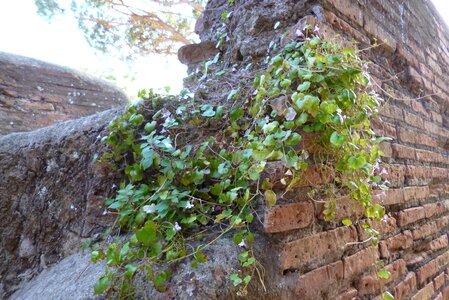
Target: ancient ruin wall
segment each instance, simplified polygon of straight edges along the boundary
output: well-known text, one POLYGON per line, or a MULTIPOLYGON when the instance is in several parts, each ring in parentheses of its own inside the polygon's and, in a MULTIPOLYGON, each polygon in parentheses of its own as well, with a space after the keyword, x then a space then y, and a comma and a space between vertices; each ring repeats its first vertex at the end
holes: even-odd
MULTIPOLYGON (((280 43, 286 43, 295 30, 306 23, 316 24, 324 35, 332 36, 339 34, 344 41, 356 40, 363 51, 362 55, 374 63, 370 66, 377 89, 387 101, 381 112, 381 121, 373 124, 378 134, 392 137, 392 142, 382 144, 385 155, 383 167, 387 172, 391 190, 375 192, 374 200, 386 206, 389 215, 374 226, 383 236, 378 246, 372 246, 359 224, 343 228, 339 222, 345 217, 362 217, 362 210, 347 198, 338 199, 336 219, 332 224, 323 221, 321 204, 303 199, 301 191, 285 196, 284 204, 265 210, 264 230, 278 245, 278 270, 288 282, 294 281, 294 299, 367 299, 379 297, 382 291, 388 290, 398 299, 449 299, 449 282, 445 281, 449 273, 448 227, 449 223, 449 135, 448 126, 449 90, 449 30, 429 1, 373 0, 323 0, 319 1, 241 1, 236 6, 229 24, 232 38, 224 54, 225 58, 236 63, 245 63, 265 57, 268 43, 283 34, 280 43), (380 279, 376 275, 372 265, 381 260, 392 275, 390 279, 380 279), (272 27, 279 20, 283 28, 274 33, 272 27), (295 26, 300 16, 309 15, 300 21, 301 26, 295 26), (376 41, 380 46, 370 48, 376 41)), ((212 39, 219 26, 219 16, 216 11, 226 11, 226 1, 210 1, 210 9, 200 19, 196 28, 203 40, 212 39)), ((310 172, 306 177, 307 182, 318 185, 327 181, 326 175, 310 172)))
MULTIPOLYGON (((374 199, 385 205, 389 214, 385 219, 372 225, 382 234, 379 246, 372 246, 358 223, 347 228, 338 221, 349 216, 354 217, 363 215, 358 206, 344 198, 338 200, 338 210, 335 222, 324 222, 322 215, 323 205, 303 197, 308 188, 287 194, 273 208, 264 208, 261 233, 271 244, 267 251, 277 259, 260 259, 266 264, 268 293, 250 295, 255 299, 380 299, 381 291, 388 290, 398 299, 449 299, 449 249, 448 245, 449 213, 449 126, 447 122, 449 91, 449 33, 429 1, 380 0, 264 1, 240 0, 230 9, 226 0, 212 0, 197 26, 203 41, 212 39, 222 11, 235 10, 229 26, 232 38, 223 56, 228 62, 241 64, 262 58, 270 40, 278 38, 286 31, 295 32, 293 26, 304 17, 319 26, 323 34, 340 33, 345 40, 355 39, 360 42, 360 48, 366 48, 375 40, 383 44, 362 53, 374 62, 371 67, 374 78, 382 89, 387 102, 382 111, 382 121, 374 124, 379 133, 392 137, 392 141, 382 145, 385 155, 383 166, 388 173, 391 189, 384 192, 376 192, 374 199), (388 279, 378 279, 372 266, 381 259, 393 276, 388 279), (282 24, 278 31, 271 29, 278 20, 282 24)), ((29 252, 20 249, 30 249, 20 236, 23 231, 16 231, 5 222, 12 241, 17 240, 16 248, 3 250, 12 261, 31 259, 36 266, 40 256, 50 249, 37 250, 29 258, 20 256, 29 252)), ((305 176, 309 184, 321 184, 327 182, 328 176, 312 171, 305 176)), ((195 292, 205 286, 178 281, 174 288, 181 293, 183 288, 195 292)), ((6 184, 11 185, 22 172, 11 167, 6 184)), ((223 284, 229 284, 224 277, 211 270, 203 272, 223 284)), ((43 172, 50 163, 46 163, 34 171, 37 176, 54 176, 43 172)), ((43 294, 49 289, 47 280, 41 280, 37 286, 43 294)), ((20 159, 23 170, 32 169, 33 165, 24 159, 20 159)), ((49 214, 51 207, 43 204, 40 214, 49 214)), ((89 198, 83 198, 80 207, 90 207, 89 198)), ((32 284, 21 289, 23 293, 35 291, 32 284)), ((34 243, 41 243, 42 236, 34 234, 34 243)), ((14 197, 9 200, 18 205, 20 197, 14 197)), ((52 233, 47 231, 43 236, 51 240, 52 233)), ((62 210, 69 211, 70 207, 66 202, 62 210)), ((91 140, 98 131, 92 128, 91 140)), ((7 290, 12 291, 11 283, 16 280, 12 278, 7 290)), ((76 189, 74 185, 68 188, 67 193, 76 189)), ((57 282, 53 285, 63 286, 65 282, 57 282)), ((63 289, 59 289, 58 296, 63 296, 63 289)), ((60 245, 58 255, 64 256, 60 245)), ((87 149, 86 157, 92 156, 87 149)), ((3 153, 12 153, 7 148, 3 153)), ((19 267, 14 272, 24 271, 19 267)), ((23 147, 25 155, 29 150, 23 147)), ((0 157, 1 166, 4 159, 0 157)))
POLYGON ((63 121, 93 114, 107 109, 125 104, 128 100, 126 95, 116 87, 102 80, 94 78, 77 71, 47 63, 38 60, 0 52, 0 135, 14 132, 27 131, 51 125, 63 121))

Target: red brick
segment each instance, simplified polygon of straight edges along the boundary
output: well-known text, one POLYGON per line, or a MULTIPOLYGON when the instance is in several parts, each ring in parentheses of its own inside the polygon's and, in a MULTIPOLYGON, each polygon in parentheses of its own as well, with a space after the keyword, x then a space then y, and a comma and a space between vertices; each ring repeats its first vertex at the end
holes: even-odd
POLYGON ((397 285, 395 286, 394 290, 394 294, 395 300, 402 300, 414 290, 416 286, 416 275, 412 272, 411 272, 407 274, 406 278, 397 285))
POLYGON ((413 223, 421 219, 425 218, 425 211, 423 207, 414 207, 412 208, 406 209, 400 212, 399 211, 398 220, 398 225, 402 227, 403 226, 413 223))
POLYGON ((350 0, 325 0, 325 3, 332 6, 338 11, 351 21, 355 22, 357 24, 361 27, 363 26, 364 22, 363 14, 361 9, 360 9, 359 5, 354 5, 354 3, 350 0))
POLYGON ((398 251, 407 249, 411 247, 413 242, 412 234, 409 230, 391 237, 385 240, 380 242, 381 256, 381 257, 386 258, 384 257, 389 257, 391 252, 396 252, 398 251))
POLYGON ((411 200, 419 200, 424 199, 428 197, 430 192, 429 193, 429 188, 428 186, 424 186, 422 187, 408 187, 404 188, 404 201, 407 202, 411 200))
POLYGON ((336 300, 352 300, 357 296, 358 292, 356 289, 352 288, 350 288, 350 289, 338 295, 335 299, 336 300))
POLYGON ((303 275, 298 278, 295 291, 298 298, 299 299, 309 300, 314 299, 331 299, 330 295, 335 295, 336 291, 335 287, 336 287, 343 278, 343 263, 340 261, 333 263, 314 270, 303 275))
POLYGON ((416 240, 421 239, 427 236, 431 235, 436 232, 437 232, 436 222, 431 222, 433 223, 424 224, 424 225, 412 230, 413 239, 416 240))
POLYGON ((415 150, 414 148, 398 144, 391 144, 392 150, 392 156, 397 158, 408 159, 414 160, 416 156, 415 154, 415 150))
POLYGON ((362 250, 350 256, 343 259, 344 271, 344 279, 348 279, 360 274, 375 263, 379 259, 379 255, 377 247, 373 246, 362 250))
POLYGON ((357 282, 357 288, 359 292, 359 296, 361 296, 369 294, 373 294, 380 291, 382 287, 389 283, 394 281, 401 276, 406 273, 406 263, 402 258, 384 267, 391 273, 391 277, 388 279, 384 279, 378 278, 376 273, 369 274, 361 277, 357 282))
POLYGON ((363 241, 369 238, 370 237, 365 231, 363 227, 363 222, 368 222, 372 229, 376 230, 379 234, 383 234, 392 232, 396 230, 397 228, 396 220, 395 218, 388 215, 386 215, 380 220, 376 219, 359 222, 357 223, 359 234, 359 241, 363 241))
POLYGON ((373 196, 372 201, 376 203, 378 203, 385 206, 397 204, 404 203, 404 193, 403 189, 389 189, 385 191, 373 191, 373 196))
POLYGON ((312 202, 298 202, 300 203, 285 204, 269 208, 267 210, 265 213, 264 224, 264 230, 269 233, 281 232, 296 229, 307 227, 311 224, 314 218, 314 208, 312 202))
POLYGON ((341 256, 344 252, 346 244, 350 242, 356 242, 358 239, 357 230, 352 226, 350 227, 343 227, 309 236, 304 238, 285 243, 280 254, 280 266, 282 270, 297 268, 311 261, 322 259, 335 259, 341 256))
POLYGON ((434 282, 435 290, 438 290, 444 285, 445 281, 445 274, 443 273, 434 278, 434 282))
POLYGON ((425 214, 426 218, 430 218, 437 215, 444 213, 447 209, 445 203, 443 202, 435 202, 437 203, 433 203, 424 205, 423 206, 425 210, 425 214))
POLYGON ((421 252, 425 252, 429 251, 433 252, 447 247, 448 245, 448 238, 446 234, 443 235, 436 239, 425 243, 416 248, 417 251, 421 252))
POLYGON ((432 260, 418 269, 416 270, 417 278, 417 282, 421 285, 429 278, 433 276, 437 271, 437 265, 436 260, 432 260))
POLYGON ((443 299, 445 300, 449 300, 449 286, 447 286, 443 288, 443 299))
POLYGON ((422 117, 416 114, 410 113, 406 111, 404 111, 404 122, 412 126, 416 127, 421 130, 424 126, 424 121, 422 117))
POLYGON ((412 300, 430 300, 432 297, 434 292, 434 288, 433 283, 430 283, 416 293, 411 299, 412 300))

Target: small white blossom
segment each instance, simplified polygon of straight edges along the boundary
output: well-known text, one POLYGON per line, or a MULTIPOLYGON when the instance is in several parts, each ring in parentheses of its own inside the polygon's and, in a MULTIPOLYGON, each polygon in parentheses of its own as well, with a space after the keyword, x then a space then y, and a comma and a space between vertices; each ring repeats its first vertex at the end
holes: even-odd
POLYGON ((379 174, 378 173, 379 176, 383 175, 387 175, 388 173, 385 168, 384 169, 383 168, 379 174))
POLYGON ((112 186, 112 189, 116 189, 117 187, 116 183, 115 185, 114 183, 112 186))
POLYGON ((195 206, 189 202, 191 201, 189 201, 186 206, 185 208, 188 209, 192 208, 195 206))
POLYGON ((243 248, 247 248, 245 247, 247 246, 244 240, 242 238, 242 241, 237 245, 243 248))
POLYGON ((318 33, 320 29, 318 25, 315 25, 314 30, 315 33, 318 33))
POLYGON ((105 209, 102 213, 103 217, 104 216, 108 214, 108 211, 105 209))
POLYGON ((144 205, 142 208, 143 211, 148 214, 154 213, 156 211, 155 206, 155 204, 150 204, 152 205, 144 205))
POLYGON ((176 231, 180 231, 181 230, 181 226, 177 223, 179 222, 175 222, 174 230, 176 231))
POLYGON ((381 221, 386 223, 388 219, 388 216, 386 215, 384 215, 381 220, 381 221))

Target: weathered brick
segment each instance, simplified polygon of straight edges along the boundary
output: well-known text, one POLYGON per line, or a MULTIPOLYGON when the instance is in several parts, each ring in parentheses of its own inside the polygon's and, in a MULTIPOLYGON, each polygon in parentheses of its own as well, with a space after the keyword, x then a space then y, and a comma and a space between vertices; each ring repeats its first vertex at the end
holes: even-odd
POLYGON ((404 280, 395 286, 394 290, 394 294, 395 300, 401 300, 408 296, 416 287, 416 276, 413 272, 409 272, 411 273, 408 273, 404 280))
MULTIPOLYGON (((396 219, 393 217, 389 215, 385 215, 381 220, 376 219, 374 220, 367 220, 368 224, 372 227, 371 228, 375 230, 381 234, 389 233, 395 231, 397 228, 396 219)), ((370 237, 366 232, 363 227, 363 223, 366 221, 362 221, 357 223, 357 226, 359 234, 359 241, 363 241, 368 239, 370 237)))
POLYGON ((338 17, 336 15, 329 11, 325 11, 324 14, 326 21, 330 24, 335 28, 349 34, 359 41, 366 44, 369 44, 370 42, 369 38, 364 35, 359 31, 354 28, 349 24, 345 21, 338 17))
POLYGON ((448 238, 446 234, 443 235, 436 239, 425 243, 417 247, 416 246, 416 251, 425 252, 429 251, 433 252, 447 247, 448 245, 448 238))
POLYGON ((441 274, 435 277, 434 280, 434 284, 435 290, 438 290, 444 285, 445 281, 445 275, 446 274, 442 273, 441 274))
POLYGON ((314 208, 312 203, 308 201, 303 202, 286 204, 275 206, 267 209, 264 219, 264 230, 269 233, 281 232, 290 230, 295 229, 303 228, 309 226, 312 222, 314 218, 314 208))
POLYGON ((390 205, 399 204, 404 202, 404 193, 403 189, 388 189, 390 190, 382 191, 374 191, 372 197, 372 201, 386 206, 390 205))
POLYGON ((425 211, 423 207, 415 207, 407 209, 406 209, 398 213, 398 225, 402 227, 403 226, 413 223, 421 219, 425 218, 425 211))
POLYGON ((409 230, 391 237, 385 240, 380 242, 381 256, 382 257, 384 258, 389 257, 391 252, 394 252, 407 249, 411 247, 413 242, 412 234, 409 230))
POLYGON ((314 299, 332 299, 331 295, 336 296, 336 291, 337 292, 335 288, 343 278, 343 263, 340 261, 319 268, 300 276, 297 281, 295 291, 298 298, 299 299, 309 300, 314 299))
POLYGON ((304 238, 285 243, 282 248, 280 255, 280 268, 283 270, 297 268, 311 261, 321 259, 330 260, 334 260, 343 254, 346 244, 350 242, 356 242, 358 238, 356 229, 352 226, 348 227, 343 227, 309 236, 304 238))
POLYGON ((418 240, 431 235, 437 232, 438 230, 436 220, 435 222, 431 222, 423 225, 417 228, 413 229, 412 230, 412 235, 414 240, 418 240))
POLYGON ((348 22, 349 21, 355 22, 358 26, 362 27, 364 22, 363 21, 363 14, 361 9, 358 4, 354 4, 352 1, 348 0, 325 0, 325 3, 332 6, 338 11, 348 18, 348 22))
POLYGON ((447 286, 443 288, 443 299, 445 300, 449 300, 449 286, 447 286))
POLYGON ((427 279, 433 276, 437 271, 437 265, 436 260, 431 260, 431 261, 416 270, 417 277, 417 281, 420 285, 424 283, 427 279))
POLYGON ((357 282, 356 287, 359 292, 359 296, 367 295, 369 294, 373 294, 380 291, 381 288, 387 284, 394 281, 401 276, 406 273, 406 262, 402 259, 400 259, 390 264, 385 267, 391 274, 390 279, 384 279, 378 278, 376 273, 369 274, 361 277, 357 282))
POLYGON ((415 154, 415 150, 414 148, 398 144, 391 144, 392 150, 392 156, 397 158, 408 159, 414 160, 416 156, 415 154))
POLYGON ((338 295, 335 299, 336 300, 352 300, 357 296, 358 292, 356 289, 352 288, 350 288, 350 289, 338 295))
POLYGON ((411 299, 412 300, 429 300, 432 298, 434 291, 434 287, 432 282, 428 284, 423 288, 416 293, 411 299))
POLYGON ((428 186, 424 186, 422 187, 408 187, 404 188, 404 201, 407 202, 413 200, 419 200, 424 199, 428 197, 430 192, 429 193, 429 188, 428 186))
POLYGON ((423 206, 425 210, 425 214, 426 218, 430 218, 437 215, 444 213, 447 209, 444 202, 438 202, 434 203, 428 204, 423 205, 423 206))
POLYGON ((404 120, 406 123, 419 129, 422 129, 424 126, 424 121, 422 117, 416 114, 411 113, 406 111, 404 111, 404 120))
POLYGON ((344 271, 344 278, 349 279, 361 273, 371 266, 379 259, 379 255, 377 247, 373 246, 362 250, 350 256, 343 259, 344 271))

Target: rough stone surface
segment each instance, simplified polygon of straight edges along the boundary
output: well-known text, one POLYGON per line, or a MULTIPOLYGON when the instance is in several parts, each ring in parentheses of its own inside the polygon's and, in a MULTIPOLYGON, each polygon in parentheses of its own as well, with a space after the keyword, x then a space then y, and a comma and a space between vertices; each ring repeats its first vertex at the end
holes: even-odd
POLYGON ((116 87, 107 82, 77 71, 26 57, 0 52, 0 135, 15 132, 26 131, 51 125, 62 121, 92 114, 125 104, 128 100, 126 95, 116 87))
POLYGON ((215 42, 201 42, 201 43, 182 46, 178 51, 178 58, 182 64, 196 64, 203 61, 213 58, 219 51, 215 46, 215 42))
MULTIPOLYGON (((394 140, 380 145, 385 154, 379 173, 384 167, 393 188, 389 191, 374 191, 374 200, 385 205, 388 215, 382 220, 371 222, 374 228, 379 231, 379 247, 368 247, 370 242, 362 227, 364 220, 352 204, 337 200, 337 221, 327 222, 321 217, 322 199, 309 199, 308 192, 312 186, 330 183, 314 172, 305 174, 305 182, 312 183, 285 194, 271 211, 261 204, 259 216, 266 216, 268 232, 264 232, 264 223, 255 228, 258 243, 255 248, 265 270, 266 293, 258 285, 250 290, 247 299, 303 299, 307 300, 340 299, 379 299, 382 291, 390 291, 399 299, 449 299, 449 255, 447 239, 449 228, 449 183, 449 85, 449 33, 429 1, 375 0, 370 1, 352 0, 279 0, 240 0, 230 7, 228 0, 211 0, 196 27, 203 41, 214 41, 220 31, 220 13, 233 11, 226 27, 230 40, 222 48, 221 61, 213 66, 236 66, 236 71, 214 79, 213 70, 199 83, 204 99, 214 103, 222 103, 229 92, 224 81, 240 80, 239 67, 251 62, 256 66, 266 54, 266 49, 271 39, 280 45, 283 37, 294 38, 296 30, 307 20, 320 28, 325 35, 339 34, 342 42, 355 39, 361 42, 357 47, 370 49, 361 52, 364 58, 373 62, 370 66, 372 78, 379 86, 378 92, 388 99, 381 112, 381 120, 374 124, 375 131, 389 136, 394 140), (372 263, 380 258, 392 276, 387 279, 378 278, 372 263), (352 226, 344 227, 338 219, 349 216, 354 218, 352 226), (313 217, 291 212, 291 208, 311 212, 313 217), (370 47, 375 40, 382 43, 377 47, 370 47), (278 20, 281 26, 274 31, 273 26, 278 20)), ((100 190, 112 184, 107 178, 95 177, 106 184, 87 186, 76 170, 91 170, 88 164, 97 146, 95 137, 107 121, 107 117, 89 130, 82 131, 83 121, 72 123, 75 129, 61 140, 61 133, 47 139, 47 130, 41 143, 38 133, 30 135, 38 147, 36 153, 22 135, 11 135, 0 141, 0 163, 4 169, 0 175, 1 225, 0 261, 7 261, 2 266, 0 288, 11 294, 18 282, 48 266, 47 270, 18 291, 15 297, 40 294, 50 299, 68 295, 59 289, 58 270, 71 268, 66 262, 51 267, 52 263, 67 255, 81 237, 96 231, 90 224, 97 224, 102 218, 87 208, 74 219, 69 218, 74 195, 80 201, 76 207, 98 208, 102 196, 109 195, 110 190, 100 190), (72 145, 79 143, 86 157, 84 166, 74 169, 70 163, 72 145), (61 201, 54 201, 54 195, 62 196, 61 201), (87 196, 92 188, 96 191, 92 197, 87 196), (63 172, 58 171, 66 165, 70 167, 63 172), (5 140, 13 146, 5 146, 5 140)), ((140 298, 160 299, 233 299, 232 288, 225 275, 234 267, 236 248, 225 238, 207 254, 213 263, 192 271, 186 263, 174 266, 173 288, 170 295, 156 295, 145 285, 139 286, 140 298)), ((91 298, 87 288, 93 278, 80 276, 78 283, 86 292, 82 297, 91 298)), ((79 265, 86 261, 75 257, 79 265)), ((273 171, 268 177, 281 173, 273 171)))
POLYGON ((102 149, 99 138, 110 120, 118 114, 118 110, 111 110, 82 119, 64 122, 57 125, 30 132, 8 134, 0 138, 0 279, 5 295, 14 290, 19 282, 30 278, 35 274, 76 250, 84 237, 89 237, 102 232, 103 227, 110 219, 106 216, 102 216, 104 199, 111 191, 116 175, 107 172, 93 163, 94 155, 101 155, 102 149))

